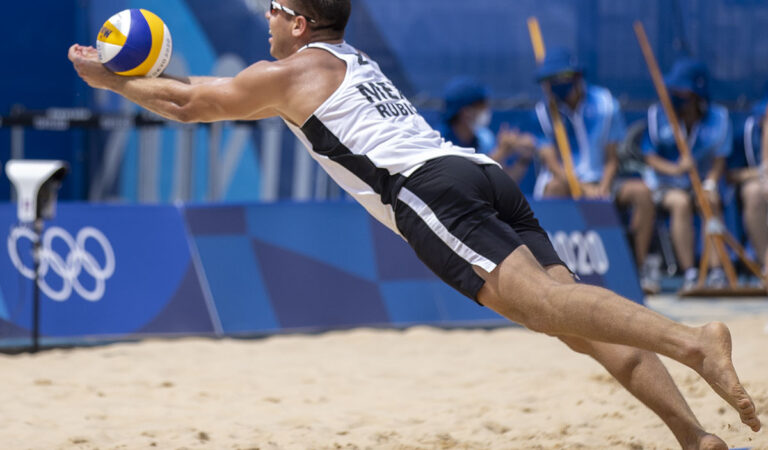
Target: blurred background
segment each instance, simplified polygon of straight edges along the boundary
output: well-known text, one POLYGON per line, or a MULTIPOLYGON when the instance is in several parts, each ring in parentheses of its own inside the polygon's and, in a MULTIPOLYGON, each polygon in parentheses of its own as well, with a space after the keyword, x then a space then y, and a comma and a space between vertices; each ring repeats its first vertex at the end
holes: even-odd
MULTIPOLYGON (((8 3, 0 20, 3 69, 0 73, 0 162, 12 157, 65 159, 72 167, 59 196, 63 200, 157 203, 184 202, 270 202, 278 200, 317 200, 341 198, 341 192, 321 173, 278 119, 244 124, 184 125, 160 121, 113 94, 92 90, 79 80, 66 58, 67 47, 75 42, 93 44, 102 22, 121 9, 142 7, 153 11, 165 20, 174 38, 174 54, 168 73, 230 75, 258 60, 269 58, 264 0, 45 0, 8 3)), ((535 64, 525 20, 530 16, 538 16, 546 45, 570 48, 584 68, 590 82, 609 88, 620 102, 628 124, 643 117, 656 96, 632 28, 633 20, 643 21, 663 72, 668 70, 678 56, 688 54, 706 62, 710 70, 712 99, 729 107, 734 122, 761 96, 768 76, 768 46, 759 45, 759 31, 768 27, 768 4, 758 0, 520 0, 478 0, 473 2, 446 0, 353 0, 353 12, 346 40, 370 54, 429 121, 438 124, 444 84, 457 75, 472 75, 489 86, 494 130, 504 121, 527 131, 537 126, 530 111, 542 94, 533 77, 535 64)), ((0 176, 0 200, 10 200, 9 180, 0 176)), ((533 173, 521 182, 527 193, 533 188, 533 173)))

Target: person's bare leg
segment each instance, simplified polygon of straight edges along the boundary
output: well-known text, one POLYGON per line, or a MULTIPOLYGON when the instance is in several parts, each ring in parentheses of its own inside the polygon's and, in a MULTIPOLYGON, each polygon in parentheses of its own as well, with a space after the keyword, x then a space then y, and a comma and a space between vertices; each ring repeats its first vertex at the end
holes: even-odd
MULTIPOLYGON (((683 449, 728 449, 726 443, 716 436, 705 431, 697 419, 664 366, 656 354, 648 351, 622 345, 591 341, 571 336, 558 337, 574 351, 589 355, 599 363, 623 386, 634 396, 660 417, 673 433, 683 449)), ((548 274, 556 280, 563 283, 574 283, 573 279, 569 271, 561 265, 547 267, 548 274)))
MULTIPOLYGON (((721 205, 719 195, 715 192, 706 192, 712 212, 713 216, 720 219, 722 222, 721 205)), ((709 268, 721 267, 723 264, 720 259, 717 251, 711 251, 709 255, 709 268)), ((706 236, 706 225, 702 223, 701 234, 703 240, 706 236)), ((697 211, 701 210, 697 205, 697 211)))
POLYGON ((768 222, 766 221, 768 216, 768 203, 761 188, 759 180, 752 180, 745 183, 742 188, 741 192, 744 208, 743 219, 746 230, 750 240, 759 258, 766 254, 768 249, 768 222))
POLYGON ((662 205, 670 214, 671 236, 673 244, 681 269, 685 270, 694 266, 694 240, 693 217, 693 207, 690 196, 685 192, 681 190, 669 190, 662 200, 662 205))
POLYGON ((563 197, 570 197, 570 188, 566 182, 557 178, 552 178, 547 184, 544 189, 543 197, 547 198, 552 197, 558 198, 563 197))
POLYGON ((520 246, 490 273, 477 269, 486 282, 478 294, 478 301, 500 314, 533 330, 555 336, 573 336, 595 341, 626 345, 665 355, 690 367, 702 376, 716 392, 739 412, 742 421, 757 432, 761 427, 754 404, 741 384, 731 361, 731 340, 728 328, 723 323, 713 322, 701 327, 689 327, 672 321, 663 316, 603 288, 584 284, 561 283, 552 278, 538 263, 526 246, 520 246))
POLYGON ((629 228, 633 236, 636 259, 639 268, 642 266, 648 253, 653 233, 653 229, 655 218, 655 209, 651 192, 642 180, 626 180, 617 193, 616 200, 618 204, 624 207, 630 206, 632 210, 629 228))

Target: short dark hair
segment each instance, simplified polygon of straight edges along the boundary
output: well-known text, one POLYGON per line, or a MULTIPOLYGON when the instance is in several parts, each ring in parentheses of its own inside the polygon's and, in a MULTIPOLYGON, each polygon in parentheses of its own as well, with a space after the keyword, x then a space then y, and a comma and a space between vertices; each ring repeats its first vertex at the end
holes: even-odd
POLYGON ((309 17, 313 18, 318 23, 312 25, 311 28, 328 28, 343 34, 351 13, 351 0, 294 0, 297 10, 309 17))

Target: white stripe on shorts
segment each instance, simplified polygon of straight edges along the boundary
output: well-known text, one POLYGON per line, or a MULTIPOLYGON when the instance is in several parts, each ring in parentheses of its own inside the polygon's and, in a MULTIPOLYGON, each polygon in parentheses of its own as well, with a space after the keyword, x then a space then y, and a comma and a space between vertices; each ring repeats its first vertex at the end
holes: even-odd
POLYGON ((470 248, 454 235, 441 223, 439 219, 429 206, 413 193, 403 186, 398 195, 398 200, 402 201, 413 210, 442 241, 458 255, 463 259, 469 263, 480 267, 487 272, 491 272, 496 268, 497 264, 479 254, 470 248))

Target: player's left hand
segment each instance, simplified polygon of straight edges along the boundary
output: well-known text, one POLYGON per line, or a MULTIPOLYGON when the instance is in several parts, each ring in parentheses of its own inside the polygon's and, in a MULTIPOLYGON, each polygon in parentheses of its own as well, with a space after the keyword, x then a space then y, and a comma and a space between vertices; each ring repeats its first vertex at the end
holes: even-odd
POLYGON ((103 89, 107 89, 107 80, 115 75, 106 69, 100 62, 98 58, 98 52, 94 47, 88 46, 82 46, 78 44, 74 44, 69 48, 68 56, 79 76, 91 87, 103 89))

